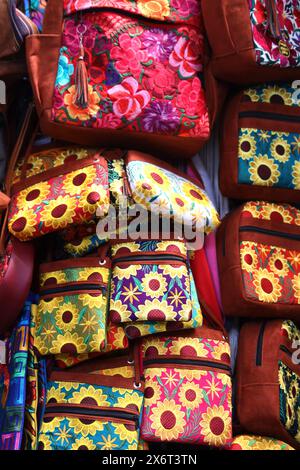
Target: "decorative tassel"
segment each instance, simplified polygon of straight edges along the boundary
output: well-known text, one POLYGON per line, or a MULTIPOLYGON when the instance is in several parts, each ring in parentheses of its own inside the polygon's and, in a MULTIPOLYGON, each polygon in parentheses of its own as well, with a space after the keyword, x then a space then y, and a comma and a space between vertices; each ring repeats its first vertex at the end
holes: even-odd
POLYGON ((274 39, 280 39, 281 37, 281 32, 276 1, 277 0, 266 0, 266 4, 268 21, 268 28, 271 35, 274 39))
POLYGON ((85 52, 83 45, 83 34, 79 32, 80 42, 80 50, 75 73, 75 93, 74 102, 78 107, 83 109, 87 108, 89 103, 88 98, 88 75, 86 65, 84 59, 85 52))

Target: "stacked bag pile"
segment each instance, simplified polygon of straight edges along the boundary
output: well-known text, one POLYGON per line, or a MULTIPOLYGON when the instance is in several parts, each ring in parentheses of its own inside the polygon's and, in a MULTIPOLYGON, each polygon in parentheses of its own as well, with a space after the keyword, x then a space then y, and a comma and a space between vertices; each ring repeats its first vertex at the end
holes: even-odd
POLYGON ((0 40, 0 75, 10 93, 20 88, 21 116, 13 114, 13 99, 0 109, 5 146, 8 156, 0 201, 1 217, 0 254, 0 450, 156 450, 177 443, 221 450, 291 450, 300 448, 300 231, 300 51, 300 0, 56 0, 24 1, 6 0, 0 10, 7 39, 0 40), (224 218, 202 173, 194 156, 208 143, 214 128, 219 131, 220 153, 219 180, 219 195, 230 199, 230 210, 224 218), (134 239, 128 230, 134 220, 132 209, 142 207, 145 221, 138 220, 134 239), (188 227, 196 239, 203 237, 202 246, 193 246, 184 229, 188 227), (234 346, 232 325, 238 325, 238 346, 234 346), (160 220, 159 230, 153 233, 152 216, 160 220), (161 227, 170 222, 168 236, 161 227))

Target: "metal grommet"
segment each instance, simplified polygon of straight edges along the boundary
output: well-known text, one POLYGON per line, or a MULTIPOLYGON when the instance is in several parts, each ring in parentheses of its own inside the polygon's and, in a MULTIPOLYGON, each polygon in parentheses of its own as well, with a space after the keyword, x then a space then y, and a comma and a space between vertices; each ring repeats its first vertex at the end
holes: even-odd
POLYGON ((101 265, 101 266, 106 264, 106 260, 101 260, 100 262, 99 260, 99 265, 101 265))
POLYGON ((133 365, 135 361, 133 360, 129 360, 126 362, 130 365, 133 365))
POLYGON ((180 237, 178 237, 179 242, 180 241, 184 241, 184 238, 180 237))
POLYGON ((135 390, 136 389, 140 389, 142 386, 141 382, 137 384, 135 382, 134 385, 135 390))

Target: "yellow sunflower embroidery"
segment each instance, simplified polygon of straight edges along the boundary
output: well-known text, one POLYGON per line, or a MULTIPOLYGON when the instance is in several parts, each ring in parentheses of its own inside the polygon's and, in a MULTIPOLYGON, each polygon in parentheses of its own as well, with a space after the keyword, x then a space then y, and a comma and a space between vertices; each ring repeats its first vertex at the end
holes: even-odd
POLYGON ((158 298, 163 296, 167 289, 167 283, 163 275, 157 272, 148 272, 150 273, 146 273, 143 279, 142 284, 142 289, 146 294, 147 295, 153 298, 158 298))
POLYGON ((264 130, 260 130, 262 131, 259 131, 257 135, 258 135, 258 136, 262 142, 266 142, 271 139, 270 138, 271 136, 269 132, 264 130))
POLYGON ((176 313, 171 305, 165 300, 160 301, 157 299, 152 300, 146 300, 144 304, 140 304, 136 313, 137 317, 141 320, 146 321, 168 321, 175 320, 176 313))
POLYGON ((76 200, 68 197, 59 196, 58 199, 50 200, 48 204, 44 206, 43 210, 41 212, 41 220, 43 220, 46 227, 49 227, 55 230, 62 229, 68 225, 72 223, 75 216, 76 206, 76 200))
POLYGON ((182 186, 182 190, 184 194, 190 202, 192 204, 194 203, 198 205, 208 201, 208 199, 204 191, 200 188, 190 182, 183 182, 182 186))
POLYGON ((288 206, 285 206, 273 203, 267 203, 262 205, 262 215, 263 219, 270 220, 275 217, 278 218, 278 216, 281 218, 284 223, 288 223, 289 224, 292 222, 293 218, 289 209, 288 206))
MULTIPOLYGON (((104 326, 101 322, 101 318, 99 318, 99 313, 96 311, 90 311, 85 313, 81 320, 80 325, 82 332, 85 335, 89 335, 96 334, 97 338, 96 347, 96 352, 100 346, 100 343, 103 336, 104 338, 104 333, 102 330, 104 326)), ((93 343, 94 342, 91 342, 91 348, 93 343)))
POLYGON ((158 243, 157 244, 157 251, 168 251, 169 249, 169 247, 175 247, 177 248, 179 253, 185 256, 187 255, 187 248, 185 243, 180 241, 175 241, 171 240, 173 241, 161 241, 158 243))
POLYGON ((98 420, 99 421, 90 421, 89 424, 87 420, 83 423, 80 419, 74 418, 70 418, 69 423, 70 427, 72 428, 75 435, 81 435, 84 437, 95 436, 99 431, 100 433, 103 431, 105 423, 102 422, 98 420))
POLYGON ((188 409, 193 409, 198 408, 203 400, 201 387, 195 383, 186 383, 180 387, 179 397, 181 404, 187 408, 188 409))
POLYGON ((240 254, 241 264, 242 270, 244 270, 248 272, 252 272, 257 267, 258 259, 257 254, 253 247, 252 248, 251 243, 246 243, 240 250, 240 254))
POLYGON ((204 437, 204 441, 209 445, 216 446, 222 446, 227 442, 231 435, 231 421, 229 413, 223 406, 214 405, 213 407, 207 409, 206 413, 202 414, 202 420, 200 423, 204 437))
POLYGON ((250 101, 253 102, 258 102, 259 100, 259 96, 255 88, 249 88, 245 90, 244 93, 245 96, 249 97, 250 101))
POLYGON ((256 142, 254 138, 251 134, 252 129, 241 129, 241 134, 239 138, 239 144, 238 153, 239 157, 243 160, 249 160, 253 158, 256 154, 256 151, 257 147, 256 142))
POLYGON ((142 406, 143 398, 140 394, 135 392, 131 393, 126 391, 125 395, 119 398, 116 404, 117 407, 122 408, 130 408, 132 405, 135 409, 136 407, 140 408, 142 406))
POLYGON ((293 277, 292 284, 294 292, 294 294, 295 298, 299 301, 297 302, 300 303, 300 274, 299 274, 293 277))
POLYGON ((191 205, 189 200, 184 196, 174 194, 176 195, 171 195, 170 198, 171 207, 173 214, 176 219, 182 219, 190 217, 191 205))
POLYGON ((97 443, 97 448, 99 447, 100 449, 109 451, 114 449, 119 446, 114 442, 118 439, 115 437, 114 439, 112 436, 108 435, 107 436, 103 435, 102 437, 102 441, 98 442, 97 443))
POLYGON ((64 304, 64 297, 55 297, 49 300, 40 300, 39 302, 38 309, 39 315, 42 315, 46 313, 53 313, 54 310, 60 307, 63 302, 64 304))
POLYGON ((157 166, 152 164, 145 164, 143 168, 143 174, 144 180, 150 184, 151 186, 155 187, 160 190, 161 190, 165 193, 167 193, 170 188, 172 184, 172 182, 170 178, 164 170, 157 166))
POLYGON ((132 190, 132 196, 136 204, 146 205, 151 203, 149 202, 153 197, 157 195, 157 189, 154 185, 153 183, 149 182, 146 180, 140 180, 135 183, 134 182, 134 186, 132 190))
POLYGON ((85 281, 93 279, 95 280, 100 283, 100 281, 105 284, 109 283, 108 282, 109 276, 109 271, 107 268, 97 267, 93 267, 91 268, 84 268, 79 270, 78 273, 78 281, 85 281))
POLYGON ((81 439, 76 439, 75 443, 72 445, 71 450, 95 450, 96 448, 96 446, 92 440, 88 438, 79 438, 81 439))
POLYGON ((293 179, 294 189, 300 189, 300 161, 296 161, 294 165, 293 164, 293 169, 292 173, 293 179))
POLYGON ((127 243, 122 243, 114 245, 111 248, 112 256, 116 256, 118 255, 118 251, 122 249, 126 249, 126 252, 130 253, 134 253, 140 250, 140 245, 137 243, 133 242, 129 242, 127 243))
POLYGON ((107 396, 101 388, 96 388, 91 385, 81 387, 79 391, 75 391, 69 399, 69 403, 78 404, 87 404, 95 406, 109 406, 109 401, 107 396))
POLYGON ((26 208, 18 210, 16 214, 11 218, 10 218, 8 223, 9 231, 17 238, 22 241, 30 240, 35 234, 37 227, 38 223, 35 214, 32 209, 26 208))
POLYGON ((160 401, 162 392, 161 388, 158 384, 155 378, 149 380, 147 376, 147 379, 145 391, 145 407, 160 401))
POLYGON ((177 405, 173 399, 160 402, 156 406, 152 408, 152 414, 150 415, 150 419, 152 422, 151 426, 154 431, 156 437, 158 437, 162 441, 176 441, 180 435, 184 432, 184 428, 186 424, 185 417, 185 413, 181 409, 180 405, 177 405))
POLYGON ((104 296, 102 294, 98 295, 92 295, 84 293, 85 294, 80 294, 78 298, 82 302, 83 306, 87 306, 91 309, 101 309, 106 306, 106 300, 104 296))
POLYGON ((109 196, 107 190, 102 186, 96 184, 89 186, 87 190, 83 191, 80 196, 78 207, 82 208, 85 213, 93 214, 97 214, 98 217, 102 217, 106 215, 108 211, 109 207, 109 196))
POLYGON ((45 434, 50 433, 52 434, 57 428, 58 430, 63 420, 63 418, 61 417, 54 417, 50 420, 50 419, 46 421, 48 422, 43 422, 42 429, 42 430, 45 434))
MULTIPOLYGON (((59 151, 55 157, 54 162, 54 167, 65 164, 66 163, 64 162, 81 160, 88 157, 88 152, 87 148, 81 148, 71 147, 73 148, 59 149, 59 151)), ((92 149, 89 150, 92 151, 92 149)))
POLYGON ((289 266, 287 261, 286 258, 285 251, 280 250, 276 250, 270 258, 269 261, 269 265, 272 272, 273 272, 280 277, 284 277, 288 274, 289 270, 289 266))
POLYGON ((290 144, 284 139, 281 137, 279 137, 273 141, 271 145, 271 156, 276 160, 283 163, 287 162, 289 160, 291 152, 290 144))
POLYGON ((219 341, 218 341, 216 345, 213 347, 212 354, 214 359, 218 360, 222 360, 222 358, 226 357, 227 359, 230 358, 230 347, 228 343, 227 342, 219 341))
POLYGON ((132 264, 132 265, 125 267, 115 266, 113 272, 113 276, 117 278, 118 279, 129 279, 133 276, 136 276, 138 271, 141 269, 141 265, 132 264))
POLYGON ((278 166, 273 159, 269 159, 267 155, 263 156, 255 156, 253 160, 250 163, 249 167, 250 179, 254 184, 262 186, 272 186, 278 182, 280 176, 280 172, 278 170, 278 166))
POLYGON ((208 357, 208 350, 203 343, 200 338, 188 338, 180 337, 175 340, 177 341, 172 341, 170 348, 170 353, 174 355, 190 356, 195 357, 208 357))
POLYGON ((267 103, 271 103, 284 104, 290 106, 293 104, 292 97, 291 93, 290 93, 286 90, 278 85, 272 85, 265 87, 262 94, 262 98, 263 102, 267 103))
POLYGON ((136 429, 132 428, 128 430, 128 427, 123 424, 119 423, 113 423, 112 426, 115 430, 115 434, 119 437, 120 440, 123 440, 131 444, 134 442, 137 442, 138 437, 138 433, 136 429))
POLYGON ((66 194, 71 195, 81 195, 83 190, 92 186, 95 180, 97 175, 96 168, 93 164, 85 168, 77 170, 67 174, 63 183, 63 187, 66 194))
POLYGON ((91 240, 90 242, 90 237, 86 237, 81 240, 79 244, 73 242, 68 243, 64 245, 64 251, 65 251, 71 255, 82 256, 87 253, 88 253, 90 246, 91 240))
POLYGON ((56 272, 52 272, 42 273, 40 276, 40 285, 43 286, 48 281, 49 284, 58 284, 65 283, 66 281, 66 273, 63 271, 54 271, 56 272), (50 280, 52 281, 53 279, 53 282, 50 282, 50 280))
POLYGON ((125 286, 123 287, 124 293, 123 291, 121 295, 123 298, 124 302, 128 302, 132 303, 135 301, 139 301, 139 296, 142 295, 142 292, 140 292, 138 286, 134 286, 132 282, 129 285, 129 287, 125 286))
POLYGON ((99 371, 99 374, 106 376, 110 376, 110 377, 114 376, 119 375, 125 378, 134 378, 134 370, 132 367, 128 366, 123 366, 125 367, 121 367, 113 369, 105 369, 101 371, 99 371))
POLYGON ((78 310, 74 304, 70 303, 63 303, 60 308, 56 310, 55 315, 55 320, 58 327, 62 332, 74 330, 78 324, 79 318, 79 314, 78 310))
POLYGON ((223 387, 223 384, 218 380, 216 376, 212 375, 214 376, 209 376, 208 375, 207 380, 203 386, 203 388, 207 393, 207 394, 211 396, 213 402, 215 398, 219 398, 223 387))
POLYGON ((41 433, 39 437, 38 446, 38 450, 42 450, 46 451, 48 450, 52 450, 52 445, 50 440, 48 436, 42 433, 41 433))
POLYGON ((87 349, 87 345, 84 343, 83 338, 76 333, 71 334, 70 332, 67 332, 62 335, 58 335, 56 339, 54 340, 49 352, 52 354, 57 354, 67 352, 71 352, 77 354, 84 353, 87 349))
POLYGON ((48 390, 47 391, 47 403, 51 402, 52 404, 53 402, 60 403, 64 403, 68 400, 66 398, 66 393, 62 392, 63 391, 59 388, 55 388, 57 387, 53 386, 48 390))
POLYGON ((146 17, 158 20, 163 20, 169 16, 170 14, 170 10, 169 1, 167 0, 138 0, 138 7, 140 12, 146 17))
POLYGON ((114 301, 116 300, 111 300, 110 303, 110 315, 113 320, 117 323, 118 322, 122 322, 130 321, 130 317, 131 313, 127 308, 127 305, 122 303, 120 300, 114 301))
POLYGON ((172 279, 177 278, 175 277, 182 278, 183 276, 187 276, 187 269, 185 265, 180 266, 170 265, 163 265, 161 266, 163 275, 169 275, 172 279))
POLYGON ((142 349, 145 356, 149 355, 150 353, 154 353, 158 355, 164 355, 168 352, 168 348, 165 343, 165 341, 158 338, 153 337, 145 340, 142 345, 142 349))
POLYGON ((24 190, 20 191, 17 197, 17 205, 22 208, 31 208, 40 205, 43 201, 47 201, 49 195, 50 189, 50 185, 46 182, 42 182, 32 186, 24 190))
POLYGON ((270 303, 276 303, 281 295, 282 287, 279 282, 279 280, 274 274, 265 269, 260 268, 254 272, 254 278, 253 282, 255 289, 257 295, 260 301, 270 303))

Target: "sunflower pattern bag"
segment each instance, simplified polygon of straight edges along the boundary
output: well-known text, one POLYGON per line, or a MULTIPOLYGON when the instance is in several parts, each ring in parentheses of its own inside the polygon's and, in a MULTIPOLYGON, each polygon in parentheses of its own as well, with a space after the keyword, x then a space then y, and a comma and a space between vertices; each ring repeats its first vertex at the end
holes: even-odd
POLYGON ((114 376, 98 374, 95 370, 91 373, 69 372, 52 372, 48 383, 47 400, 41 431, 39 435, 38 450, 137 450, 139 443, 141 412, 143 404, 143 386, 141 382, 136 383, 134 377, 126 378, 119 374, 114 376))
POLYGON ((178 171, 173 167, 148 155, 132 151, 128 153, 126 160, 126 172, 130 194, 135 203, 141 205, 151 212, 161 214, 161 216, 169 217, 177 222, 195 226, 198 231, 202 231, 208 233, 216 229, 220 222, 218 214, 209 198, 203 189, 199 187, 199 181, 190 179, 184 174, 178 171))
POLYGON ((229 197, 239 199, 254 199, 258 198, 263 200, 295 203, 300 202, 300 134, 299 130, 300 118, 299 100, 295 96, 295 88, 293 83, 268 83, 256 86, 239 91, 233 96, 227 106, 221 141, 220 187, 223 194, 229 197))
POLYGON ((186 246, 183 241, 173 240, 166 241, 149 240, 143 241, 116 243, 112 245, 112 269, 110 311, 110 321, 116 324, 128 322, 151 321, 190 321, 192 312, 191 289, 186 246))
POLYGON ((291 451, 295 449, 286 443, 271 437, 258 436, 254 435, 240 435, 235 437, 228 447, 226 447, 226 450, 235 451, 291 451))
POLYGON ((40 273, 40 299, 35 324, 35 346, 41 355, 70 353, 71 354, 78 354, 104 351, 107 342, 106 331, 108 304, 108 287, 110 271, 110 260, 98 257, 88 257, 74 260, 66 260, 48 263, 41 265, 40 273))
POLYGON ((105 152, 90 148, 81 148, 69 146, 41 149, 28 155, 24 160, 18 163, 15 173, 12 188, 12 198, 10 206, 8 227, 10 232, 21 241, 26 241, 50 233, 64 229, 73 224, 81 224, 93 220, 97 213, 98 217, 107 215, 109 205, 108 172, 107 162, 104 157, 105 152))
POLYGON ((181 336, 158 336, 143 340, 142 348, 145 383, 145 397, 141 433, 141 437, 147 441, 206 445, 221 447, 230 442, 232 438, 231 409, 231 388, 230 349, 227 341, 220 332, 203 328, 181 336))

